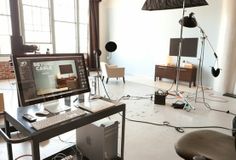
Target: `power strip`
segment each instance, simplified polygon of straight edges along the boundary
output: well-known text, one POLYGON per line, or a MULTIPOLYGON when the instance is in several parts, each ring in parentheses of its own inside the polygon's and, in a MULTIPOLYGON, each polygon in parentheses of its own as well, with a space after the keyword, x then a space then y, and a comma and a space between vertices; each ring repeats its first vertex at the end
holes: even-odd
POLYGON ((71 155, 69 155, 65 157, 60 160, 73 160, 73 156, 71 155))

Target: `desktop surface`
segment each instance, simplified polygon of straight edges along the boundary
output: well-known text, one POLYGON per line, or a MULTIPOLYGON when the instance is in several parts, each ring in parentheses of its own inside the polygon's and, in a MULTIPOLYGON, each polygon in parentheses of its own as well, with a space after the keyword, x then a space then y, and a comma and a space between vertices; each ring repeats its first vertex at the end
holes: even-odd
MULTIPOLYGON (((44 108, 43 105, 30 105, 32 106, 20 107, 19 107, 15 110, 6 110, 6 117, 12 121, 14 121, 15 127, 18 130, 27 135, 32 135, 36 133, 37 132, 47 132, 47 128, 46 130, 38 130, 38 131, 33 128, 31 122, 28 121, 23 118, 23 115, 26 113, 32 115, 36 117, 38 122, 39 121, 45 119, 54 115, 56 114, 52 113, 48 114, 50 115, 44 116, 37 116, 36 113, 41 112, 45 109, 44 108)), ((68 126, 65 122, 60 125, 56 126, 48 127, 48 130, 52 129, 51 128, 55 129, 58 133, 62 133, 66 130, 68 130, 68 131, 76 126, 77 126, 77 128, 81 126, 80 122, 82 122, 82 124, 86 123, 86 121, 89 123, 99 119, 103 116, 107 114, 111 114, 110 111, 117 110, 124 110, 125 106, 125 104, 121 104, 117 105, 114 105, 108 108, 104 108, 104 109, 97 113, 96 112, 94 113, 86 112, 86 115, 82 116, 83 117, 80 116, 77 118, 72 122, 67 122, 73 125, 72 126, 68 126), (95 120, 93 117, 91 122, 90 117, 91 117, 95 116, 95 118, 97 114, 98 116, 95 120), (78 124, 73 122, 78 121, 78 124), (62 130, 63 127, 63 132, 62 130)), ((58 114, 62 114, 68 111, 79 109, 76 107, 71 107, 69 110, 61 112, 58 114)), ((56 133, 52 133, 56 135, 58 134, 56 133)))
MULTIPOLYGON (((8 110, 7 109, 5 113, 6 125, 6 135, 9 135, 10 133, 9 123, 13 125, 13 127, 17 129, 19 131, 27 138, 27 137, 31 139, 32 143, 31 142, 32 148, 32 154, 35 159, 40 159, 35 157, 40 157, 39 144, 41 142, 47 140, 51 138, 67 132, 78 128, 96 121, 120 112, 122 112, 122 116, 121 139, 121 159, 122 159, 124 152, 124 146, 125 124, 125 108, 126 108, 125 104, 121 103, 116 105, 115 105, 95 113, 88 113, 84 116, 80 116, 72 120, 69 120, 63 123, 60 123, 60 125, 56 125, 40 130, 36 130, 32 127, 31 123, 24 119, 22 116, 26 113, 34 115, 38 112, 43 110, 44 108, 41 106, 33 106, 19 107, 15 110, 14 111, 8 110)), ((8 145, 8 148, 9 159, 13 159, 12 156, 12 147, 10 150, 8 145)), ((36 117, 43 119, 47 117, 36 117)), ((47 115, 52 117, 52 114, 47 115)), ((12 143, 7 143, 9 144, 11 148, 11 144, 12 143)))

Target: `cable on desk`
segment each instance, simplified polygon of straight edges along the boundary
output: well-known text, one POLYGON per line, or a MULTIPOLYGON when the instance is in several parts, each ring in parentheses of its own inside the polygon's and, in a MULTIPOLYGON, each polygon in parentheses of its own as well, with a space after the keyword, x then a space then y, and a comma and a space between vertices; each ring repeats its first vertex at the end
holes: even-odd
MULTIPOLYGON (((76 144, 76 143, 68 141, 62 140, 60 136, 58 136, 59 140, 64 143, 74 144, 76 149, 76 151, 72 145, 71 148, 71 149, 76 153, 74 154, 79 153, 80 159, 81 160, 83 160, 83 154, 81 150, 76 144)), ((64 157, 63 156, 63 158, 64 158, 64 157)))

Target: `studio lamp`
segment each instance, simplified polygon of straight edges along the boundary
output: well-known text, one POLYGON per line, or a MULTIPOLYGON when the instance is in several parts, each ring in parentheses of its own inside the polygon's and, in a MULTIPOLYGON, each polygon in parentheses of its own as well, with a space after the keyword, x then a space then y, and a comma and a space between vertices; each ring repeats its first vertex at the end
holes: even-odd
MULTIPOLYGON (((176 9, 181 8, 183 9, 182 14, 182 19, 184 19, 184 21, 187 21, 188 19, 184 17, 185 12, 185 8, 190 7, 194 7, 208 5, 208 3, 204 0, 146 0, 142 8, 142 10, 146 10, 151 11, 157 10, 176 9)), ((180 70, 180 66, 182 49, 182 42, 183 36, 182 38, 183 32, 183 24, 181 24, 180 37, 179 52, 177 60, 177 67, 176 86, 176 91, 178 95, 178 87, 180 70)), ((190 23, 186 23, 189 24, 190 26, 194 26, 194 22, 190 23)))
MULTIPOLYGON (((198 27, 199 28, 202 35, 201 40, 201 52, 199 60, 198 73, 198 83, 200 82, 201 87, 203 95, 204 93, 202 82, 202 73, 204 57, 205 45, 205 41, 206 39, 208 43, 214 54, 214 56, 216 60, 217 68, 211 67, 211 72, 214 77, 217 77, 220 73, 220 69, 218 67, 218 57, 213 47, 208 38, 208 37, 203 29, 199 26, 193 12, 188 15, 190 16, 186 16, 179 20, 179 22, 182 26, 190 28, 198 27)), ((197 96, 198 92, 199 85, 197 85, 195 101, 196 101, 197 96)))
MULTIPOLYGON (((191 7, 195 7, 207 5, 209 4, 204 0, 146 0, 143 6, 142 5, 142 10, 152 11, 157 10, 177 9, 180 8, 182 9, 182 20, 184 20, 185 8, 191 7)), ((176 84, 176 93, 179 97, 180 95, 178 88, 179 79, 180 73, 180 66, 182 50, 183 38, 183 24, 181 23, 180 35, 179 52, 177 58, 177 65, 176 84)))

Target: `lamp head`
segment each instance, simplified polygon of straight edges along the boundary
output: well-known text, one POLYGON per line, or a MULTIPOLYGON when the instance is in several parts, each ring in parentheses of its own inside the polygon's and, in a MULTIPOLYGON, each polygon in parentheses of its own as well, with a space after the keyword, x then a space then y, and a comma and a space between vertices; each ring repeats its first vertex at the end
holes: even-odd
POLYGON ((215 69, 214 67, 211 67, 211 72, 214 77, 218 77, 220 73, 220 69, 218 68, 215 69))
POLYGON ((179 23, 185 27, 192 28, 196 27, 198 25, 196 20, 194 16, 193 17, 194 13, 192 12, 188 15, 190 16, 185 16, 184 18, 179 20, 179 23))

